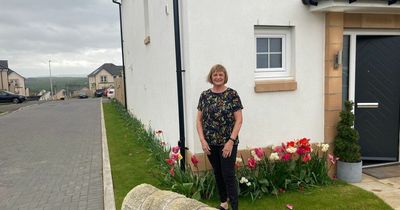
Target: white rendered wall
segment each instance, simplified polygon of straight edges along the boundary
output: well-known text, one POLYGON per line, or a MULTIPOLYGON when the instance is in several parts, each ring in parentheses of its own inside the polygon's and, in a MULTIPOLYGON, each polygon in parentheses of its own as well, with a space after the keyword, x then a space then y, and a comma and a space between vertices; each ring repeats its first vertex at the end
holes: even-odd
POLYGON ((164 138, 170 145, 175 146, 179 139, 178 109, 176 81, 175 52, 173 27, 172 0, 152 1, 148 1, 149 13, 149 27, 150 43, 147 45, 144 44, 145 33, 143 0, 122 0, 122 8, 124 47, 127 89, 126 88, 128 110, 144 123, 146 127, 151 126, 152 129, 161 129, 164 133, 164 138))
POLYGON ((262 147, 298 138, 308 137, 314 142, 324 142, 324 37, 325 36, 324 13, 311 13, 300 1, 288 0, 254 0, 250 1, 214 0, 193 1, 184 2, 183 23, 184 57, 186 73, 187 139, 190 151, 201 152, 201 148, 195 126, 196 109, 200 93, 204 90, 211 87, 205 80, 211 66, 217 63, 221 63, 227 68, 229 75, 228 85, 239 92, 244 108, 243 112, 244 122, 240 134, 240 148, 253 147, 262 147), (254 33, 254 25, 275 26, 294 26, 292 37, 294 48, 292 52, 293 62, 292 67, 297 85, 297 91, 254 93, 255 46, 254 33))

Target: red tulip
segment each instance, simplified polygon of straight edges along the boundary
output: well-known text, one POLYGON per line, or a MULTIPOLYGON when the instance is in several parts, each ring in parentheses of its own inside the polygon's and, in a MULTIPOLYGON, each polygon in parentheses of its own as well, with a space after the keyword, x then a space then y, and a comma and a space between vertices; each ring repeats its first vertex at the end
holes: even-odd
POLYGON ((310 154, 306 154, 303 158, 302 160, 303 162, 307 162, 311 160, 311 155, 310 154))
POLYGON ((171 165, 171 166, 175 164, 175 160, 174 160, 170 158, 165 160, 167 161, 166 162, 170 165, 171 165))
POLYGON ((309 144, 310 139, 305 138, 301 138, 303 139, 298 140, 297 144, 300 145, 304 146, 308 146, 309 144))
POLYGON ((293 141, 289 141, 291 142, 287 142, 286 147, 295 147, 295 142, 293 141))
POLYGON ((171 167, 170 172, 171 176, 174 176, 175 175, 174 171, 174 167, 171 167))
POLYGON ((289 153, 284 154, 281 158, 281 159, 286 161, 290 160, 290 156, 291 157, 289 153))
POLYGON ((197 167, 197 165, 199 162, 199 161, 195 155, 192 155, 191 160, 191 161, 193 164, 193 165, 197 167))
POLYGON ((251 169, 255 169, 256 165, 257 165, 256 160, 252 157, 253 158, 249 158, 248 161, 248 167, 251 169))

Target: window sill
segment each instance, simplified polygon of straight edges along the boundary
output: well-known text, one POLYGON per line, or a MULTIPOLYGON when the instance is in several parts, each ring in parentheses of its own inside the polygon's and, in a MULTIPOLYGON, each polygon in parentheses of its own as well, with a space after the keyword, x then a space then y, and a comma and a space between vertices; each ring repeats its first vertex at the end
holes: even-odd
POLYGON ((290 91, 293 91, 297 89, 297 82, 294 80, 270 80, 272 81, 266 80, 262 80, 264 81, 255 81, 255 87, 254 89, 256 93, 267 92, 290 91))

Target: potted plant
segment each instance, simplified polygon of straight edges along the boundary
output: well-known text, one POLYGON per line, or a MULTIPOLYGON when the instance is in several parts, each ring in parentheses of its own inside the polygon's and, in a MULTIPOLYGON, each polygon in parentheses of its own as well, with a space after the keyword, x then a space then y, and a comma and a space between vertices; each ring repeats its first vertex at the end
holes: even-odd
POLYGON ((352 111, 354 103, 351 101, 345 101, 345 110, 341 111, 340 116, 340 120, 337 126, 337 135, 334 141, 334 155, 339 158, 337 165, 337 178, 350 183, 354 183, 361 182, 362 174, 362 163, 361 159, 360 146, 358 142, 359 136, 358 132, 354 128, 354 121, 355 117, 352 111))

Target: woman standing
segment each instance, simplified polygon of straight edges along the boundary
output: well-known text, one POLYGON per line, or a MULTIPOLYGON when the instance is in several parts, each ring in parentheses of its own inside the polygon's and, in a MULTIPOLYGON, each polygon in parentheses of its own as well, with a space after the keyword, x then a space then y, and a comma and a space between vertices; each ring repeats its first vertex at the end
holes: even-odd
POLYGON ((197 130, 202 146, 204 153, 208 155, 209 160, 213 168, 221 203, 219 209, 223 210, 228 209, 228 197, 233 210, 238 210, 238 195, 234 164, 236 160, 237 148, 239 141, 238 135, 242 124, 242 111, 243 107, 239 96, 236 91, 226 86, 228 79, 228 75, 224 66, 216 63, 211 69, 208 75, 208 82, 212 84, 212 88, 202 92, 199 100, 197 118, 197 130))

